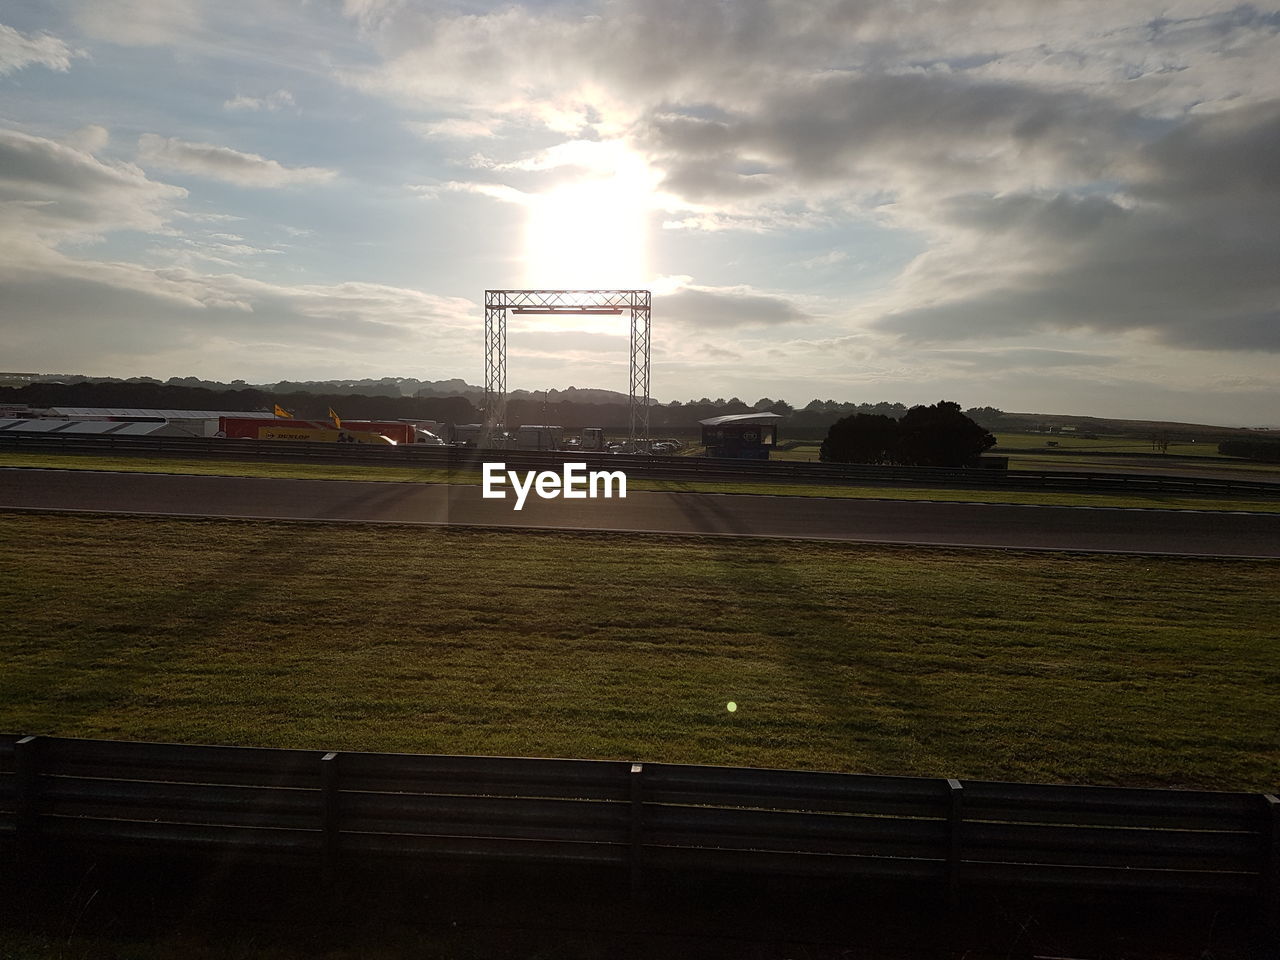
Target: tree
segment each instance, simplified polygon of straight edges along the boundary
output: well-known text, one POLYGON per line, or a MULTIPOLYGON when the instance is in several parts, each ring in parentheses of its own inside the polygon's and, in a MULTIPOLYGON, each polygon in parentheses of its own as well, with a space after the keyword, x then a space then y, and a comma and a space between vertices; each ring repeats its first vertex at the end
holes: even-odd
POLYGON ((864 463, 893 463, 902 465, 956 467, 964 465, 996 442, 993 436, 962 413, 957 403, 942 401, 932 406, 916 406, 897 419, 883 414, 859 413, 839 420, 832 425, 820 449, 820 459, 829 462, 864 463))
POLYGON ((934 405, 912 407, 898 422, 898 436, 893 461, 903 465, 949 467, 960 467, 996 444, 995 437, 964 414, 958 403, 942 401, 934 405))
POLYGON ((1226 456, 1247 458, 1264 462, 1280 463, 1280 439, 1250 438, 1230 438, 1218 444, 1218 452, 1222 455, 1226 456))
POLYGON ((826 462, 855 463, 873 464, 891 462, 897 441, 898 423, 890 417, 872 414, 856 414, 833 423, 820 448, 820 460, 826 462))
POLYGON ((986 406, 971 408, 965 411, 965 415, 975 422, 989 430, 996 429, 1002 426, 1002 422, 1005 415, 1003 411, 997 408, 986 406))
POLYGON ((757 401, 752 407, 753 410, 759 412, 770 412, 785 416, 789 416, 796 409, 791 405, 780 399, 776 401, 766 397, 757 401))

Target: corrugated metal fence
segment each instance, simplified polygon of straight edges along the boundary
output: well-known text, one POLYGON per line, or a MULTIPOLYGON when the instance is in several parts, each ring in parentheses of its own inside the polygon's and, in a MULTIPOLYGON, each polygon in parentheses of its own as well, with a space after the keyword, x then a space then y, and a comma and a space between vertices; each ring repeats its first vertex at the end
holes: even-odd
POLYGON ((841 878, 884 877, 922 882, 954 893, 985 886, 1200 894, 1259 905, 1274 920, 1280 907, 1280 799, 1261 794, 1025 784, 645 763, 332 752, 0 736, 0 843, 31 859, 58 853, 233 857, 245 862, 287 860, 333 868, 389 861, 493 861, 605 866, 641 881, 647 870, 841 878))

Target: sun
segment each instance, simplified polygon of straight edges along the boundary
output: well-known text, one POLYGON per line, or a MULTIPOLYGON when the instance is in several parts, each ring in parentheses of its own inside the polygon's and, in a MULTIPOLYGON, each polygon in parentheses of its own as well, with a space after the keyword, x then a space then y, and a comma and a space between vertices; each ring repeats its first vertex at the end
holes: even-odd
POLYGON ((527 287, 582 289, 631 288, 642 286, 647 275, 646 236, 650 196, 647 181, 639 172, 622 167, 609 176, 597 176, 563 184, 530 200, 525 239, 525 278, 527 287))

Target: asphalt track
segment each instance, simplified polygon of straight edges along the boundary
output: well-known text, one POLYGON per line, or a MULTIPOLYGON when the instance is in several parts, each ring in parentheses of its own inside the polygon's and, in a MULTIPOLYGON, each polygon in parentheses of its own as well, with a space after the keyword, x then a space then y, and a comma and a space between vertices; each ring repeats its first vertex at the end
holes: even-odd
POLYGON ((520 512, 512 510, 513 500, 484 500, 479 486, 403 483, 213 477, 59 470, 0 469, 0 508, 12 508, 239 518, 443 524, 833 540, 891 543, 1234 557, 1280 557, 1280 514, 1241 513, 712 494, 631 492, 626 499, 540 500, 531 495, 520 512))

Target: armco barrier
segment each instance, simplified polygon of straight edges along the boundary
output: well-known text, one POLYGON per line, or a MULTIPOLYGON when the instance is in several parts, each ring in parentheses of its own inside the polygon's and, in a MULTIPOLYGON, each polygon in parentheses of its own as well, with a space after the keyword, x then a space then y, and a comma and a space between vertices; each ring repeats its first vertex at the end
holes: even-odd
POLYGON ((407 466, 475 471, 484 460, 501 460, 511 469, 543 469, 566 458, 626 471, 629 477, 676 481, 706 481, 948 488, 998 489, 1093 493, 1153 493, 1280 498, 1280 482, 1214 477, 1066 471, 1012 471, 855 465, 781 461, 737 461, 695 457, 662 457, 572 453, 493 451, 409 445, 393 447, 203 438, 172 438, 0 433, 0 451, 56 452, 107 455, 407 466))
POLYGON ((641 879, 646 870, 840 878, 893 877, 956 891, 985 887, 1047 887, 1062 892, 1104 890, 1194 894, 1253 904, 1274 916, 1280 905, 1280 799, 1260 794, 1024 784, 624 762, 355 753, 119 742, 47 737, 0 736, 0 844, 26 859, 123 853, 164 858, 235 858, 242 863, 290 861, 327 867, 394 862, 492 861, 605 866, 641 879))

